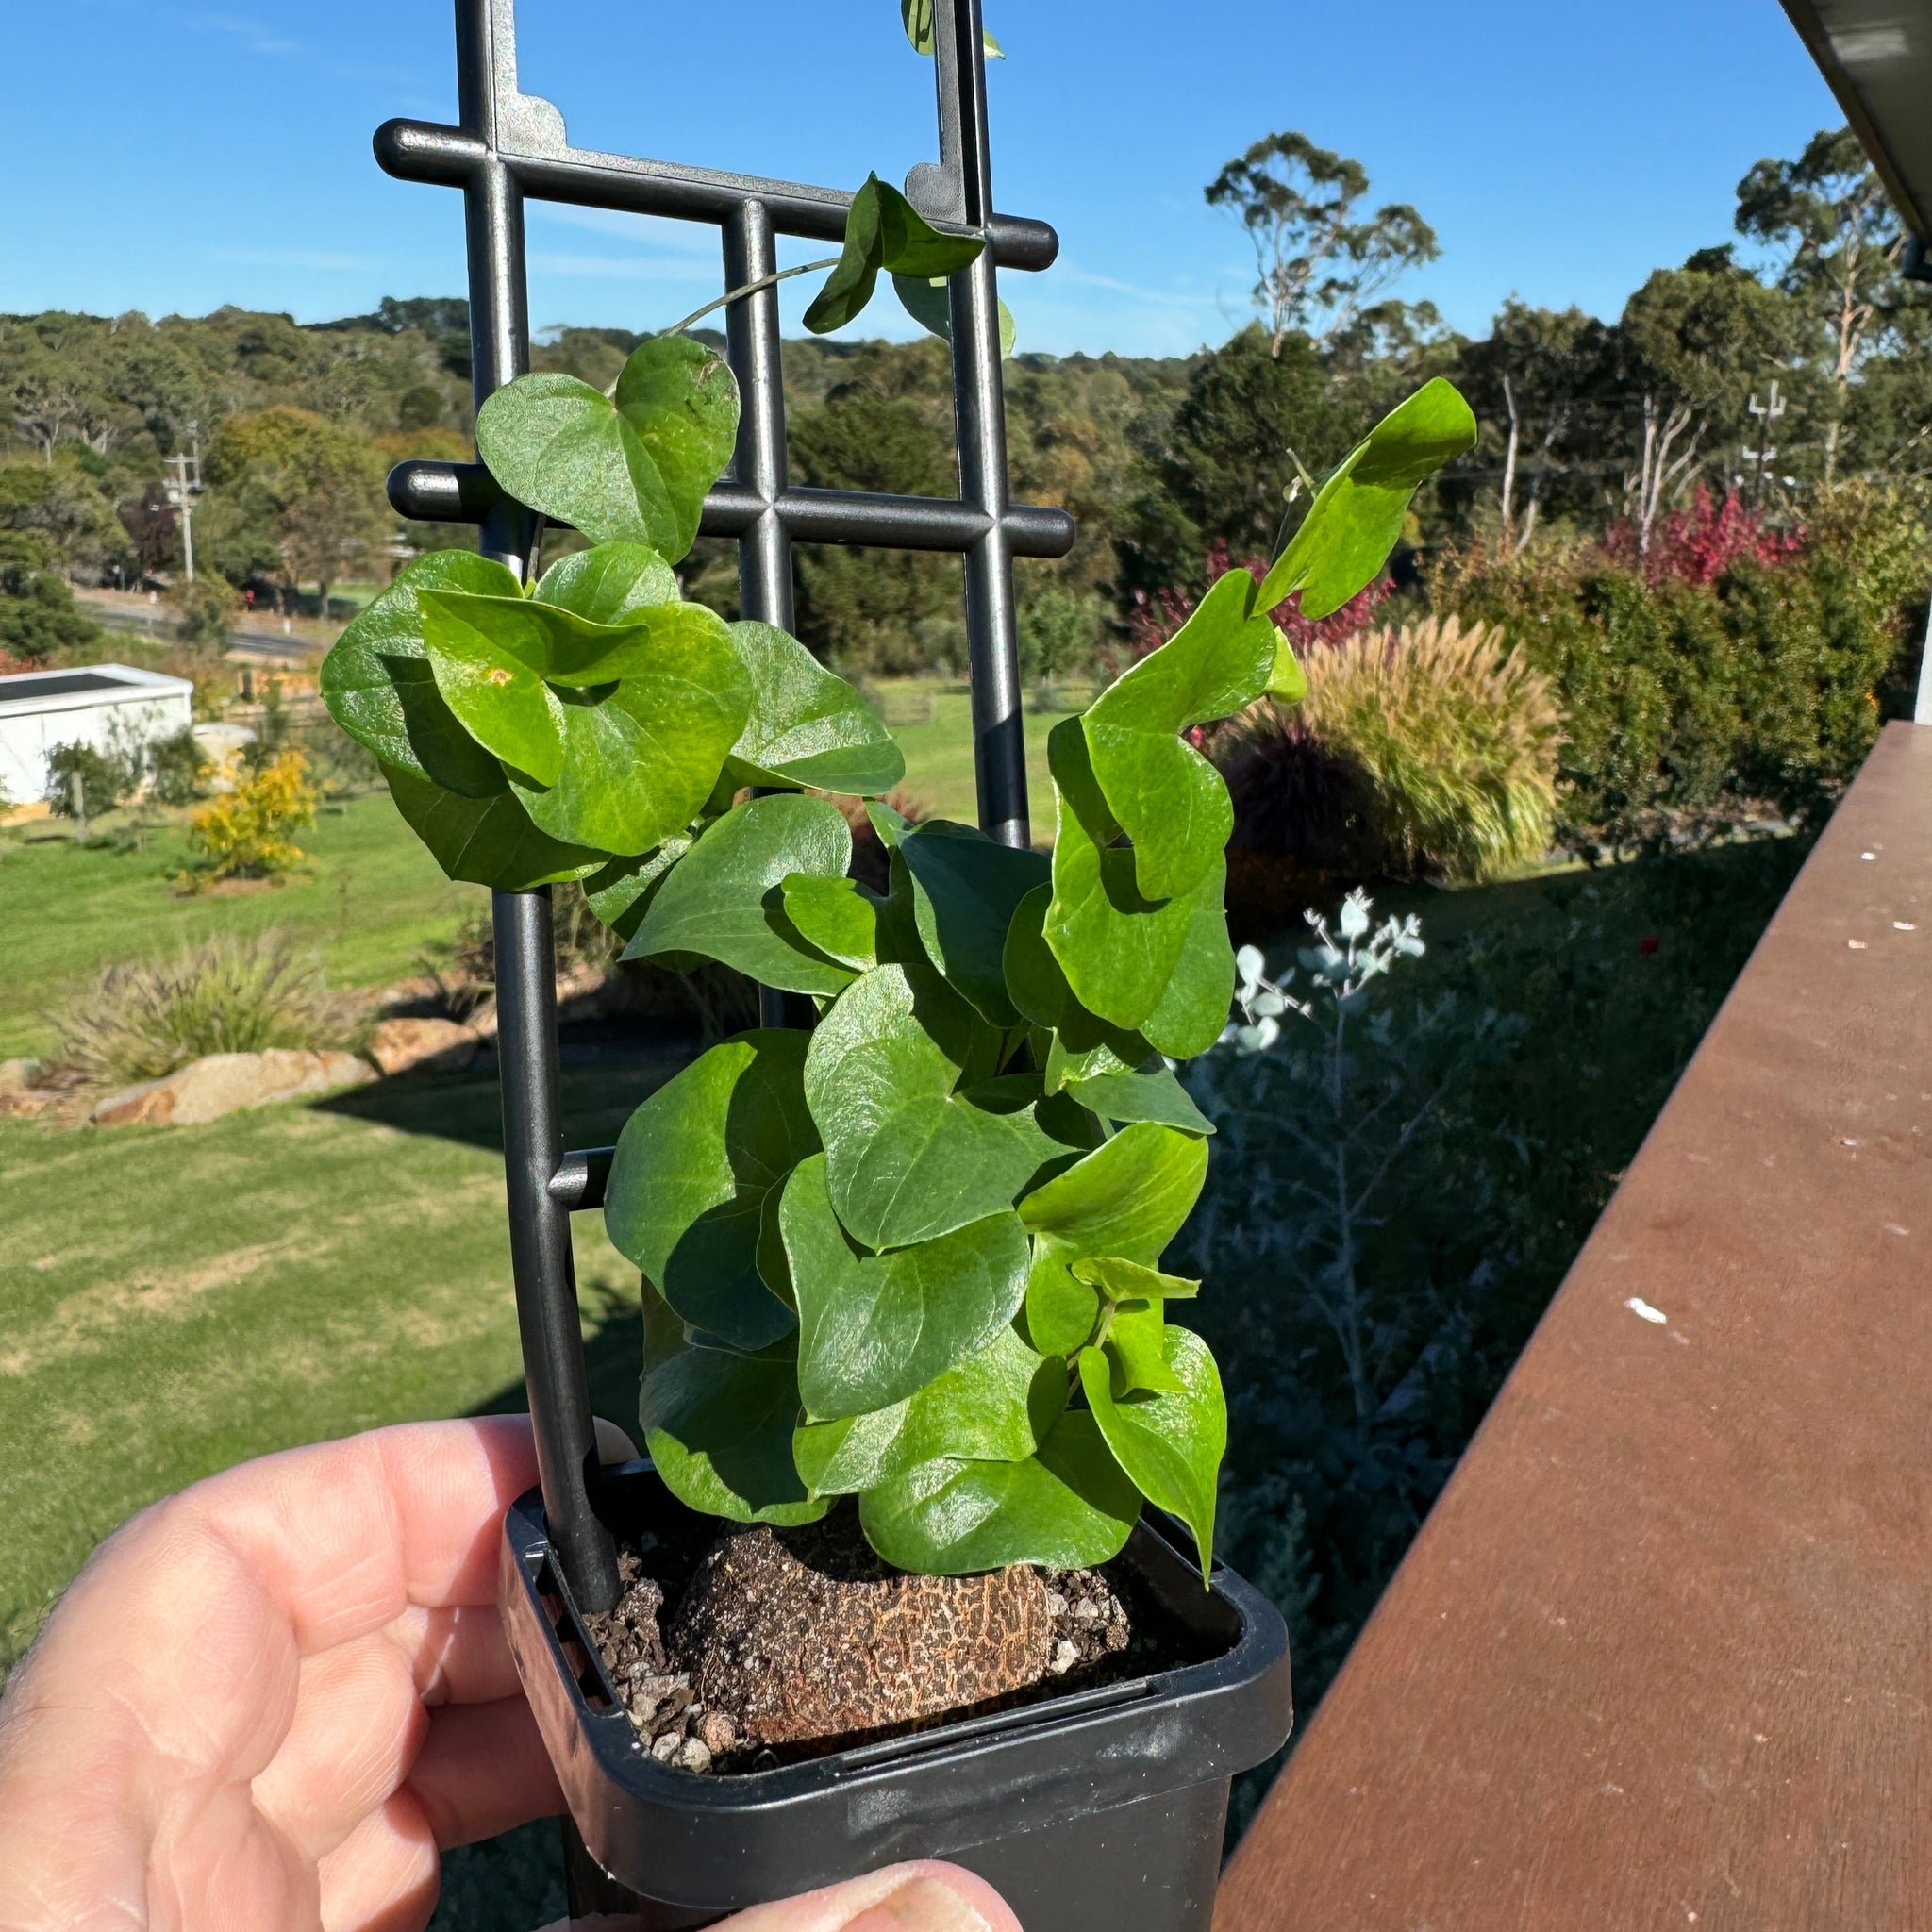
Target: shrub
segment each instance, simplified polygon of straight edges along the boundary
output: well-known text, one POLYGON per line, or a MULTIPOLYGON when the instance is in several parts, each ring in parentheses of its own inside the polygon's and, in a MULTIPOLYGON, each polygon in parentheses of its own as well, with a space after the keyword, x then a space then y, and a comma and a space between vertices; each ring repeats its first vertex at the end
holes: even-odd
POLYGON ((46 663, 58 655, 94 644, 102 636, 99 627, 76 608, 71 589, 61 575, 54 548, 31 532, 0 528, 0 658, 11 658, 28 666, 46 663))
POLYGON ((1239 956, 1238 1024, 1185 1075, 1193 1096, 1217 1127, 1217 1160, 1180 1242, 1189 1268, 1238 1291, 1201 1308, 1219 1352, 1241 1366, 1230 1377, 1242 1446, 1229 1470, 1229 1547, 1246 1573, 1273 1589, 1299 1641, 1298 1685, 1318 1694, 1447 1474, 1460 1445, 1463 1382, 1479 1372, 1471 1341, 1494 1295, 1495 1189, 1472 1147, 1505 1138, 1472 1130, 1466 1098, 1474 1083, 1511 1063, 1521 1023, 1450 992, 1414 998, 1397 985, 1424 949, 1416 919, 1374 921, 1371 902, 1357 891, 1331 922, 1309 914, 1309 943, 1276 981, 1252 947, 1239 956))
POLYGON ((170 600, 180 612, 179 637, 192 649, 213 652, 225 650, 230 638, 231 621, 243 608, 242 597, 223 576, 205 574, 192 582, 179 582, 170 593, 170 600))
POLYGON ((177 733, 150 744, 145 758, 152 783, 152 795, 158 804, 177 807, 191 805, 202 797, 212 761, 194 737, 192 727, 185 727, 177 733))
POLYGON ((286 1048, 322 1050, 351 1045, 358 1026, 353 1007, 329 993, 318 961, 296 952, 289 935, 277 930, 250 938, 223 934, 184 949, 171 960, 158 958, 107 967, 91 990, 50 1017, 58 1037, 58 1058, 99 1086, 119 1087, 163 1076, 210 1054, 286 1048))
POLYGON ((1588 854, 1693 838, 1768 812, 1807 824, 1823 818, 1862 761, 1881 723, 1879 693, 1912 651, 1932 560, 1932 538, 1901 493, 1849 486, 1823 502, 1800 551, 1767 563, 1759 554, 1738 555, 1707 583, 1691 565, 1651 581, 1588 547, 1558 560, 1493 567, 1487 558, 1452 561, 1430 585, 1436 607, 1507 625, 1527 658, 1553 678, 1567 728, 1559 763, 1558 835, 1588 854))
POLYGON ((196 875, 205 880, 273 876, 297 864, 304 856, 289 835, 313 822, 317 798, 308 781, 308 764, 303 753, 291 750, 237 786, 233 793, 208 801, 192 816, 189 837, 191 847, 197 855, 196 875))
POLYGON ((1804 545, 1802 534, 1774 526, 1762 513, 1746 508, 1735 489, 1718 502, 1704 483, 1698 483, 1690 508, 1670 512, 1653 531, 1648 552, 1640 549, 1636 528, 1627 522, 1614 523, 1605 536, 1605 550, 1616 561, 1656 582, 1671 579, 1696 585, 1710 585, 1746 559, 1773 567, 1795 556, 1804 545))
POLYGON ((105 750, 79 742, 56 746, 47 756, 48 775, 45 797, 53 812, 58 816, 93 819, 112 809, 136 791, 142 774, 138 752, 132 756, 114 746, 105 750), (75 798, 77 781, 79 799, 75 798))
POLYGON ((1297 712, 1265 700, 1222 731, 1214 745, 1236 802, 1239 842, 1291 852, 1311 864, 1350 874, 1483 880, 1541 856, 1552 839, 1559 723, 1549 680, 1481 624, 1465 630, 1454 618, 1366 634, 1305 655, 1309 691, 1297 712))
POLYGON ((1020 617, 1020 655, 1023 676, 1051 688, 1060 677, 1080 675, 1090 669, 1102 636, 1103 617, 1097 598, 1056 582, 1042 589, 1024 608, 1020 617))

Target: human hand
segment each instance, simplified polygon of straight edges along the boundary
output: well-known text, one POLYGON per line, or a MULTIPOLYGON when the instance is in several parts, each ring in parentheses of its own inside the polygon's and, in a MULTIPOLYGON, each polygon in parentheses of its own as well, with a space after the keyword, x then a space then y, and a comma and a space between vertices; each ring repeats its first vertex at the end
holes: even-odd
MULTIPOLYGON (((1016 1919, 991 1886, 974 1875, 944 1863, 929 1861, 895 1866, 791 1900, 752 1908, 721 1924, 714 1932, 1023 1932, 1016 1919)), ((544 1932, 639 1932, 636 1919, 602 1916, 558 1923, 544 1932)))
MULTIPOLYGON (((140 1514, 95 1551, 0 1701, 0 1932, 418 1932, 436 1903, 440 1852, 560 1809, 560 1794, 518 1682, 493 1602, 502 1514, 537 1478, 527 1422, 503 1419, 407 1426, 271 1457, 206 1480, 140 1514)), ((731 1921, 741 1932, 1019 1932, 1016 1922, 984 1883, 942 1865, 903 1866, 731 1921)), ((619 1431, 598 1424, 607 1458, 632 1453, 619 1431)))
MULTIPOLYGON (((493 1602, 500 1524, 508 1503, 537 1481, 529 1427, 523 1418, 409 1425, 266 1457, 201 1482, 135 1517, 94 1552, 0 1702, 0 1932, 415 1932, 437 1897, 439 1852, 560 1809, 560 1794, 516 1675, 493 1602)), ((627 1453, 613 1428, 605 1453, 627 1453)))

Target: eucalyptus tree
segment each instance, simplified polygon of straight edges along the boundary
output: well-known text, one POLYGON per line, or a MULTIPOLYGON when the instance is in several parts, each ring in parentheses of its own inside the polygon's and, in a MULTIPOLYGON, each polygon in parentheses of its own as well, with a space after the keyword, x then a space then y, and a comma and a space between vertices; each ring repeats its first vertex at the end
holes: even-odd
POLYGON ((1532 542, 1541 519, 1553 513, 1579 514, 1599 507, 1607 441, 1616 435, 1614 383, 1617 345, 1611 329, 1575 307, 1561 310, 1540 308, 1511 297, 1497 313, 1488 338, 1463 346, 1456 376, 1484 427, 1483 460, 1495 490, 1500 541, 1508 556, 1521 556, 1532 542))
POLYGON ((1766 158, 1757 162, 1738 186, 1737 231, 1778 252, 1777 286, 1791 299, 1801 320, 1807 354, 1826 375, 1822 482, 1828 491, 1835 482, 1852 387, 1868 358, 1900 335, 1910 301, 1900 271, 1907 231, 1857 138, 1848 127, 1817 132, 1795 160, 1766 158))
POLYGON ((1635 528, 1640 554, 1647 554, 1657 521, 1668 505, 1689 490, 1714 451, 1741 441, 1753 387, 1788 369, 1794 343, 1790 304, 1716 249, 1695 254, 1683 269, 1656 271, 1631 297, 1618 325, 1618 385, 1626 424, 1627 459, 1624 479, 1624 511, 1635 528))
POLYGON ((1440 252, 1435 232, 1411 205, 1389 203, 1370 213, 1358 211, 1370 190, 1369 175, 1360 162, 1319 146, 1296 130, 1266 135, 1226 164, 1204 192, 1208 204, 1233 212, 1249 235, 1257 259, 1256 303, 1267 316, 1271 352, 1278 357, 1291 333, 1302 331, 1324 342, 1348 325, 1407 270, 1436 258, 1440 252))

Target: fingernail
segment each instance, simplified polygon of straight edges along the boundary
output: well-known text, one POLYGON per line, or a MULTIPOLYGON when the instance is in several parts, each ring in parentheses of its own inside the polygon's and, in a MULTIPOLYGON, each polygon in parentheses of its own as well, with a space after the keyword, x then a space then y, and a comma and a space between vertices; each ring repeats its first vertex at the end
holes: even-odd
POLYGON ((847 1924, 843 1932, 991 1932, 986 1918, 957 1891, 938 1880, 922 1876, 896 1890, 847 1924))

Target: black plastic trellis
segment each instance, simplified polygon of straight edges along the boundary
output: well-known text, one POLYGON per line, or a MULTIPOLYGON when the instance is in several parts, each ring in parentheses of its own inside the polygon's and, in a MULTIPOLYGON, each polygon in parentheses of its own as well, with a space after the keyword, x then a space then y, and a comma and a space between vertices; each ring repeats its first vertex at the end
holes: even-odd
MULTIPOLYGON (((912 170, 908 197, 936 225, 984 235, 988 248, 950 284, 950 315, 960 493, 955 501, 794 488, 788 483, 777 290, 767 287, 726 308, 727 357, 741 391, 742 413, 732 475, 708 494, 702 532, 738 540, 742 614, 793 628, 792 543, 800 541, 958 553, 963 559, 979 823, 994 838, 1024 847, 1029 826, 1012 576, 1014 557, 1061 558, 1075 539, 1073 520, 1064 512, 1009 502, 995 267, 1044 270, 1058 251, 1051 226, 992 212, 980 0, 934 0, 940 160, 912 170)), ((709 223, 722 229, 724 287, 732 290, 774 273, 778 234, 840 241, 851 195, 834 190, 574 149, 557 107, 518 88, 513 0, 455 0, 460 125, 390 121, 375 136, 377 162, 396 177, 462 188, 465 201, 475 404, 528 368, 529 338, 523 209, 526 197, 709 223)), ((570 1213, 601 1206, 611 1150, 565 1153, 559 1107, 551 896, 547 889, 492 896, 510 1241, 523 1351, 548 1529, 576 1605, 591 1612, 613 1607, 620 1592, 613 1543, 593 1505, 598 1475, 570 1239, 570 1213)), ((477 524, 483 553, 523 572, 533 541, 532 519, 503 496, 481 464, 402 463, 389 478, 391 503, 406 518, 477 524)))

